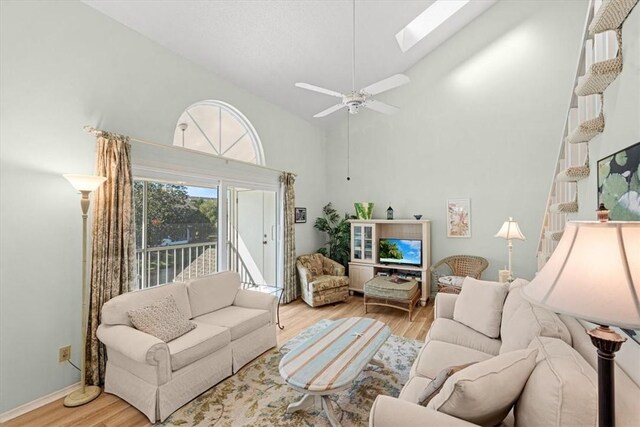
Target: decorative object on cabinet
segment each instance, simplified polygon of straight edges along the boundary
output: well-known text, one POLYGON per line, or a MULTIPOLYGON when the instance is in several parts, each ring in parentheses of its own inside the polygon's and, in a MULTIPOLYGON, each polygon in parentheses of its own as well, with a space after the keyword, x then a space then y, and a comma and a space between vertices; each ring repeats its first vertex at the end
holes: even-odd
POLYGON ((80 350, 80 370, 81 376, 79 389, 74 391, 65 397, 63 404, 68 407, 76 407, 88 403, 96 398, 100 395, 101 391, 99 387, 93 385, 89 386, 86 385, 86 378, 85 347, 88 310, 87 297, 88 291, 87 270, 87 226, 88 214, 90 202, 89 198, 90 194, 103 184, 107 178, 102 176, 95 176, 71 174, 65 174, 64 176, 76 190, 80 191, 81 195, 82 225, 82 281, 81 286, 82 304, 81 337, 82 335, 80 350))
POLYGON ((370 202, 355 202, 354 206, 356 214, 356 218, 361 220, 372 219, 373 213, 374 203, 370 202))
POLYGON ((406 219, 392 220, 350 220, 351 226, 351 260, 349 264, 349 293, 364 293, 364 284, 368 281, 377 276, 387 275, 416 280, 420 285, 420 297, 421 303, 424 307, 430 296, 430 287, 431 279, 429 272, 431 261, 430 230, 431 222, 427 220, 410 220, 406 219), (421 247, 420 265, 393 264, 380 260, 380 242, 398 240, 419 242, 421 247))
POLYGON ((640 329, 640 308, 637 303, 640 296, 640 280, 634 272, 640 271, 640 222, 571 222, 567 223, 564 233, 556 249, 549 260, 531 282, 523 288, 523 295, 531 302, 556 312, 562 313, 600 325, 588 332, 593 344, 598 350, 598 414, 600 426, 615 426, 614 356, 626 339, 615 332, 608 325, 632 329, 640 329))
POLYGON ((513 281, 512 262, 512 247, 513 249, 512 239, 525 240, 525 237, 521 231, 519 227, 517 222, 510 216, 508 220, 504 222, 501 228, 498 232, 494 237, 497 237, 505 239, 508 241, 508 260, 509 282, 513 281))
POLYGON ((470 238, 471 236, 470 199, 447 199, 447 237, 452 238, 470 238))
POLYGON ((639 142, 598 161, 598 199, 609 211, 610 220, 631 221, 640 221, 640 142, 639 142))
POLYGON ((387 215, 386 219, 389 220, 393 220, 393 217, 394 213, 393 209, 389 203, 389 206, 386 211, 386 215, 387 215))
POLYGON ((302 298, 310 307, 315 307, 333 303, 345 301, 349 295, 349 279, 345 274, 345 267, 319 253, 299 256, 296 263, 299 276, 302 294, 302 298))
POLYGON ((327 234, 328 239, 323 247, 319 248, 317 252, 339 263, 347 268, 350 255, 350 226, 348 221, 354 217, 345 213, 342 219, 330 202, 322 208, 322 216, 317 218, 314 224, 314 228, 327 234))
POLYGON ((468 276, 477 279, 481 279, 482 273, 488 266, 488 261, 483 257, 467 255, 453 255, 445 258, 434 264, 430 269, 433 283, 437 284, 439 292, 459 294, 461 289, 461 284, 463 279, 468 276))
POLYGON ((414 215, 413 215, 416 220, 420 220, 421 219, 423 215, 421 214, 416 214, 414 215))
POLYGON ((295 210, 295 223, 306 223, 307 221, 307 209, 302 207, 296 207, 295 210))

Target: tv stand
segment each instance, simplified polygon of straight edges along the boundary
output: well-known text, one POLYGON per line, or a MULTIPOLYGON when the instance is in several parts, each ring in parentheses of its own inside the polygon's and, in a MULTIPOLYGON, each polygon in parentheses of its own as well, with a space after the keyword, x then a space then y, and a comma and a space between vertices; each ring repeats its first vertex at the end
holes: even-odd
POLYGON ((375 220, 351 220, 351 259, 349 265, 350 294, 364 292, 364 283, 381 273, 395 274, 399 276, 406 276, 417 280, 421 285, 420 300, 423 307, 430 298, 430 278, 429 269, 431 262, 430 229, 431 220, 375 220), (417 239, 422 240, 422 266, 415 266, 379 262, 378 250, 380 238, 417 239))

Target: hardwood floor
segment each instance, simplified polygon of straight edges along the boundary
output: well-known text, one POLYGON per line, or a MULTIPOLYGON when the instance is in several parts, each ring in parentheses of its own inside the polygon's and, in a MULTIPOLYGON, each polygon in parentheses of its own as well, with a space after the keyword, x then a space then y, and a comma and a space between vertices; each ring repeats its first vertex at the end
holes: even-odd
MULTIPOLYGON (((310 307, 300 300, 281 307, 280 312, 281 323, 286 329, 278 331, 278 347, 308 327, 323 319, 335 319, 358 316, 368 317, 383 321, 391 328, 392 334, 414 339, 423 340, 433 320, 433 305, 431 301, 424 307, 418 307, 414 312, 413 321, 409 323, 408 314, 404 311, 383 307, 371 307, 365 315, 361 296, 356 295, 349 298, 347 302, 315 308, 310 307)), ((136 409, 114 395, 103 393, 94 401, 78 408, 65 408, 61 399, 2 424, 2 427, 37 426, 83 427, 87 426, 114 427, 134 427, 151 425, 146 417, 136 409)))

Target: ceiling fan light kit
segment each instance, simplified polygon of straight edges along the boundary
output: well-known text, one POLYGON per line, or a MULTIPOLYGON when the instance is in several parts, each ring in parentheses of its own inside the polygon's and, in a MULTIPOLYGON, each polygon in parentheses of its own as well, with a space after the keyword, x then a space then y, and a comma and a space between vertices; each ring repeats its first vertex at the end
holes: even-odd
POLYGON ((341 98, 341 102, 326 109, 314 115, 314 119, 324 117, 341 109, 347 107, 349 114, 357 114, 361 106, 379 112, 386 114, 393 114, 400 110, 398 107, 373 99, 373 96, 409 83, 410 79, 406 75, 400 74, 396 74, 372 84, 360 90, 355 91, 355 0, 353 2, 353 32, 352 65, 352 91, 346 94, 307 83, 295 83, 296 87, 336 97, 341 98))

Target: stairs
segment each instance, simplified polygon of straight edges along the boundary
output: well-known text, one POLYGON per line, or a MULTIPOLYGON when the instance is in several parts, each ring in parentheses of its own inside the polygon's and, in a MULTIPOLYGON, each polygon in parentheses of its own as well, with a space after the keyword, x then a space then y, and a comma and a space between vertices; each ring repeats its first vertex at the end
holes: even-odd
POLYGON ((638 0, 590 0, 588 16, 583 35, 583 44, 576 74, 576 83, 562 136, 557 162, 546 206, 538 248, 538 271, 548 261, 562 235, 569 215, 577 213, 579 209, 577 185, 591 174, 589 166, 589 143, 597 143, 597 136, 603 132, 606 124, 606 111, 603 111, 603 101, 607 87, 616 79, 623 69, 622 45, 622 25, 638 0))

